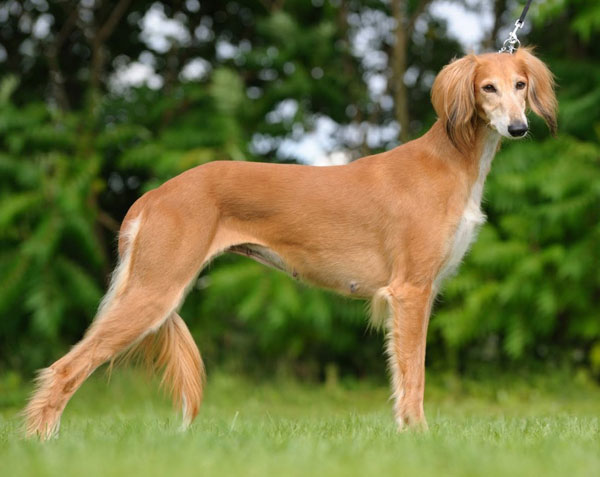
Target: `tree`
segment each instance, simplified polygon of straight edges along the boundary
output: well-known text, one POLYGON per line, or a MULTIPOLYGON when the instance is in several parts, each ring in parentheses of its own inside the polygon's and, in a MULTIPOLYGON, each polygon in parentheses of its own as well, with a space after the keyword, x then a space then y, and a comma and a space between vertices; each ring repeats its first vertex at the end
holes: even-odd
MULTIPOLYGON (((0 365, 28 370, 45 364, 79 337, 91 319, 115 259, 115 234, 127 208, 144 192, 184 170, 215 159, 291 161, 281 144, 301 138, 324 118, 334 126, 330 147, 366 154, 397 145, 398 123, 403 134, 416 135, 435 119, 428 97, 433 76, 461 49, 456 41, 448 38, 444 21, 433 17, 423 1, 385 2, 377 0, 224 2, 76 1, 0 0, 0 18, 6 18, 0 34, 0 235, 0 365), (131 67, 142 68, 148 75, 135 86, 117 81, 131 67), (152 39, 148 36, 148 15, 167 23, 152 39), (404 96, 404 119, 398 119, 398 84, 404 96), (398 50, 397 34, 404 35, 405 48, 398 50)), ((581 355, 589 367, 600 371, 598 317, 598 141, 600 100, 597 41, 599 34, 595 5, 572 1, 542 4, 528 15, 535 25, 524 40, 541 45, 539 52, 559 77, 560 137, 553 140, 534 122, 535 141, 507 143, 496 160, 488 183, 486 209, 490 220, 456 278, 449 282, 431 325, 429 360, 442 366, 466 367, 468 356, 522 363, 537 357, 581 355)), ((328 361, 356 374, 383 372, 380 337, 364 332, 364 306, 308 288, 241 258, 223 258, 198 280, 183 310, 209 362, 224 364, 231 356, 255 356, 239 366, 282 362, 304 375, 319 376, 328 361)), ((498 0, 495 29, 511 19, 498 0)))
POLYGON ((407 88, 404 81, 404 76, 407 69, 407 62, 408 44, 414 31, 415 23, 418 18, 424 11, 431 0, 419 0, 413 8, 413 11, 409 11, 410 2, 406 0, 392 0, 392 7, 393 16, 396 22, 392 64, 395 111, 396 119, 400 126, 400 137, 402 142, 406 142, 410 139, 411 133, 407 88))

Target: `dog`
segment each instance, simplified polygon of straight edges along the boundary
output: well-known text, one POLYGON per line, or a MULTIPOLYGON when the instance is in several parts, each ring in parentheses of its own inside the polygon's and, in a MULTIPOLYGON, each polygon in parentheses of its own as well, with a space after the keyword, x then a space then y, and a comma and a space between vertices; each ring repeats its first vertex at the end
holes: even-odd
POLYGON ((323 167, 228 161, 211 162, 184 172, 138 199, 124 217, 118 244, 119 262, 95 319, 82 340, 63 357, 39 373, 37 387, 25 410, 26 434, 49 438, 58 432, 61 415, 70 397, 98 366, 122 354, 141 355, 163 374, 176 404, 182 407, 185 426, 195 418, 202 400, 205 373, 201 355, 177 310, 201 269, 216 256, 228 252, 245 255, 312 284, 371 301, 372 324, 385 328, 395 418, 399 428, 428 428, 423 410, 426 336, 432 303, 444 279, 456 270, 485 217, 480 208, 484 183, 501 138, 523 138, 528 131, 527 108, 542 117, 554 135, 557 128, 553 73, 529 49, 520 47, 515 53, 470 54, 445 66, 434 81, 431 97, 438 118, 427 134, 387 152, 366 157, 342 166, 323 167))

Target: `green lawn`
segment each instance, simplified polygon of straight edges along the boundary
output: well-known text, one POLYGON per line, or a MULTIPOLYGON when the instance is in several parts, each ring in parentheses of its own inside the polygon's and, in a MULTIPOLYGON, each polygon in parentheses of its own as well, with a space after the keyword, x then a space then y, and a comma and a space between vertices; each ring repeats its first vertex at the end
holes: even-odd
POLYGON ((600 389, 577 380, 549 378, 503 378, 466 382, 442 376, 429 377, 426 406, 431 431, 425 434, 395 433, 386 386, 363 383, 343 383, 332 386, 311 385, 281 380, 259 384, 246 380, 218 374, 209 376, 205 405, 190 431, 179 432, 179 416, 172 412, 169 403, 157 393, 154 385, 132 372, 117 372, 108 386, 101 373, 87 382, 68 407, 63 418, 60 438, 46 443, 21 439, 18 409, 25 397, 25 389, 8 377, 0 380, 0 476, 33 475, 87 476, 128 475, 231 475, 282 476, 305 475, 341 476, 428 475, 436 476, 469 475, 585 476, 600 475, 600 389))

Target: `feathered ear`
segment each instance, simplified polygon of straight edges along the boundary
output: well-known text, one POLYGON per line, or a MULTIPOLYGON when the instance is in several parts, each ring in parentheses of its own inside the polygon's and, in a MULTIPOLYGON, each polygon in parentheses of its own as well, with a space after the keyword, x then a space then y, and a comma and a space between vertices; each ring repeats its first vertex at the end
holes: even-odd
POLYGON ((455 60, 443 68, 437 76, 433 84, 431 96, 433 106, 438 116, 443 123, 447 134, 453 144, 460 150, 465 150, 474 138, 477 117, 474 82, 477 65, 477 58, 473 55, 468 55, 460 59, 455 60))
POLYGON ((557 125, 556 114, 558 106, 554 91, 555 81, 552 73, 543 62, 534 56, 531 48, 520 47, 515 54, 523 64, 528 80, 528 94, 527 98, 529 107, 539 116, 544 119, 552 134, 556 135, 557 125))

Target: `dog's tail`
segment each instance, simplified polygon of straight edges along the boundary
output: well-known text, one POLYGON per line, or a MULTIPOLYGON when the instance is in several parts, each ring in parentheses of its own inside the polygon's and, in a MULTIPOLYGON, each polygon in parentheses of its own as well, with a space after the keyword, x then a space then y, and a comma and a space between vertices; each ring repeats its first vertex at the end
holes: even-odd
POLYGON ((161 385, 172 397, 174 404, 183 410, 184 427, 190 424, 197 414, 202 401, 205 376, 204 364, 198 349, 184 321, 177 313, 173 312, 159 329, 154 333, 147 335, 123 354, 118 360, 119 363, 136 359, 152 371, 159 373, 162 369, 163 375, 161 385))

